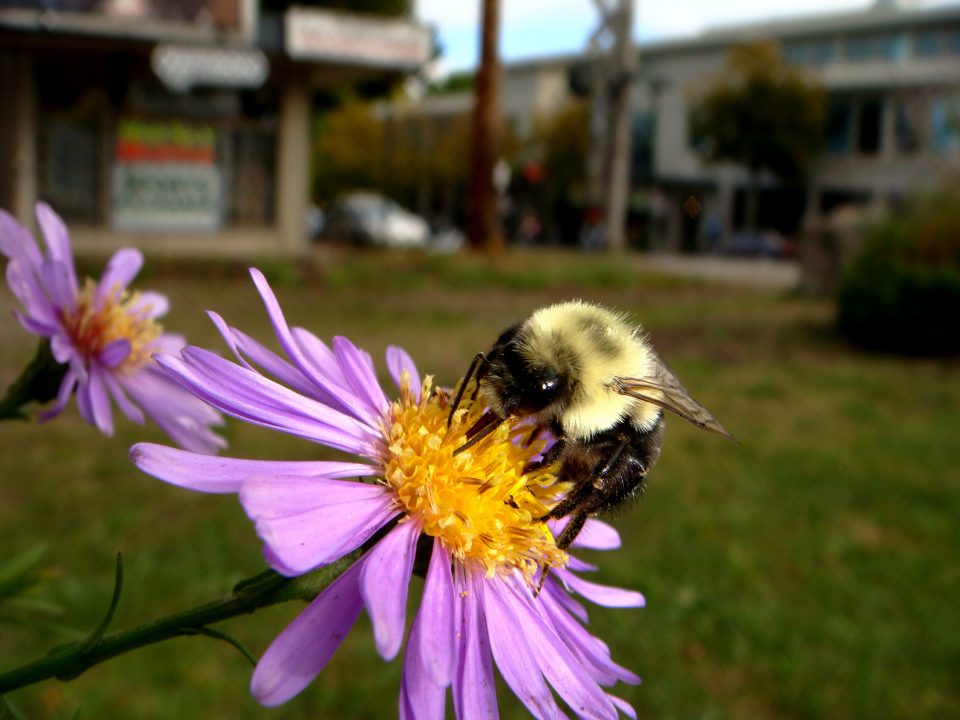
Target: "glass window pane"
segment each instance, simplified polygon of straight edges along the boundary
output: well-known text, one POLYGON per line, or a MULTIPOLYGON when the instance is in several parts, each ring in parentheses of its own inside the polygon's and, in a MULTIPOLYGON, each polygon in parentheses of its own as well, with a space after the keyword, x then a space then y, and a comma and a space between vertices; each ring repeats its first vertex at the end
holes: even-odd
POLYGON ((867 100, 861 103, 858 121, 857 150, 865 154, 874 154, 879 150, 881 133, 882 106, 880 100, 867 100))

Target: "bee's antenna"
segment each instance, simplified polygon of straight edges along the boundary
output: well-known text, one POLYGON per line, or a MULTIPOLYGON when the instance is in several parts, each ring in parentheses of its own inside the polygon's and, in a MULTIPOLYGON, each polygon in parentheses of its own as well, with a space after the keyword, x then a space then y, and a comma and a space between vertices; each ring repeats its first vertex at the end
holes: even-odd
POLYGON ((480 351, 473 359, 466 373, 463 378, 451 408, 447 421, 447 427, 450 427, 455 411, 457 410, 465 392, 466 388, 470 381, 478 371, 481 362, 486 360, 484 353, 480 351))
POLYGON ((454 456, 475 445, 497 429, 504 419, 489 411, 487 411, 476 423, 467 430, 466 434, 469 438, 468 441, 452 452, 454 456))

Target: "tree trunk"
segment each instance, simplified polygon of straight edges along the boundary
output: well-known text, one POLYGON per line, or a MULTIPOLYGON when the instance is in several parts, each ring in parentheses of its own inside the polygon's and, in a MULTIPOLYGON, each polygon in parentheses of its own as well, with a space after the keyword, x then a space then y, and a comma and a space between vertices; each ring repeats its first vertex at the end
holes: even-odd
POLYGON ((471 178, 468 205, 467 237, 472 249, 493 252, 502 250, 503 240, 499 232, 493 173, 498 151, 499 97, 499 63, 498 54, 499 12, 499 0, 482 0, 481 61, 477 72, 475 86, 475 101, 471 137, 471 178))
POLYGON ((620 0, 615 22, 614 65, 616 69, 611 79, 609 108, 610 112, 608 180, 606 184, 605 213, 606 244, 609 250, 622 253, 626 248, 626 231, 627 208, 630 185, 632 107, 631 102, 631 87, 635 63, 633 42, 631 36, 633 9, 633 0, 620 0))

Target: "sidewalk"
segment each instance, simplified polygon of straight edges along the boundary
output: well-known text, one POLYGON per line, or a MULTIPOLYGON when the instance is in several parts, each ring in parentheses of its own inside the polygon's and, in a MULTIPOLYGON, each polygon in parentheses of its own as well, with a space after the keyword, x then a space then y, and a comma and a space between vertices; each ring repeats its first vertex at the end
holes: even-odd
POLYGON ((643 265, 661 272, 688 277, 693 277, 733 284, 748 285, 776 290, 790 290, 796 288, 800 281, 800 266, 797 260, 775 260, 763 258, 735 258, 711 256, 683 256, 654 254, 643 256, 643 265))

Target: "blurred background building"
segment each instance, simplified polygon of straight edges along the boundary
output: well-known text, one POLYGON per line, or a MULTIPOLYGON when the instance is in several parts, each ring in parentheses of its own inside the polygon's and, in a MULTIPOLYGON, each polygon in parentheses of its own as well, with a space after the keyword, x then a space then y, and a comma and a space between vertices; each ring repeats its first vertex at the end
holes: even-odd
MULTIPOLYGON (((634 246, 670 252, 715 251, 722 242, 730 252, 762 252, 766 241, 771 254, 783 251, 783 238, 795 237, 803 225, 840 207, 895 203, 909 192, 940 181, 960 167, 960 5, 925 8, 884 0, 864 10, 718 28, 696 36, 640 44, 632 87, 631 239, 634 246), (814 156, 801 181, 784 181, 766 172, 760 176, 759 233, 746 230, 748 171, 737 164, 709 162, 703 137, 698 136, 693 121, 698 97, 719 79, 731 48, 757 42, 776 42, 788 63, 801 69, 826 93, 827 111, 824 146, 814 156)), ((571 54, 504 65, 500 104, 506 125, 519 137, 530 133, 539 118, 560 113, 586 91, 583 86, 589 72, 587 55, 571 54)), ((394 112, 447 119, 468 113, 472 96, 463 91, 432 96, 394 112)), ((529 165, 521 154, 514 171, 521 179, 529 165)), ((558 233, 557 242, 576 242, 576 232, 567 238, 558 233)))
MULTIPOLYGON (((316 1, 309 9, 278 0, 0 0, 0 204, 26 221, 37 198, 49 201, 69 222, 79 247, 112 248, 133 242, 148 249, 245 254, 304 251, 316 231, 304 222, 346 192, 371 189, 419 212, 438 236, 454 237, 465 221, 473 74, 451 77, 404 96, 394 90, 438 52, 430 30, 412 19, 412 2, 404 0, 316 1), (390 96, 372 108, 363 98, 390 96), (345 6, 365 13, 333 11, 345 6)), ((630 76, 631 137, 628 236, 631 247, 656 251, 784 254, 805 228, 840 208, 890 205, 914 190, 960 171, 960 4, 925 9, 908 2, 880 0, 864 10, 713 29, 695 36, 641 43, 630 76), (786 178, 716 159, 696 123, 699 98, 721 79, 730 50, 755 42, 774 42, 790 66, 801 70, 826 96, 824 139, 798 177, 786 178)), ((503 67, 498 101, 503 121, 501 159, 495 171, 503 228, 511 241, 596 247, 588 176, 596 154, 590 85, 595 57, 586 52, 510 63, 503 67)))
POLYGON ((743 168, 705 164, 689 120, 691 97, 724 63, 724 53, 734 44, 763 40, 778 41, 787 60, 806 69, 827 92, 826 146, 813 163, 804 186, 789 186, 768 177, 762 182, 759 225, 786 234, 795 233, 805 215, 819 215, 846 203, 888 203, 923 185, 938 181, 949 166, 957 167, 960 131, 960 6, 924 10, 881 1, 868 10, 759 25, 732 27, 704 34, 694 39, 654 44, 641 48, 643 75, 634 93, 637 112, 652 119, 636 125, 649 134, 638 142, 652 145, 650 183, 664 194, 668 230, 658 242, 671 249, 707 249, 710 243, 708 218, 716 218, 727 234, 743 227, 746 178, 743 168), (692 196, 701 209, 695 214, 683 208, 692 196))
POLYGON ((27 222, 37 199, 49 201, 71 226, 75 244, 82 248, 111 248, 131 242, 156 250, 252 254, 279 251, 300 251, 305 245, 304 221, 309 201, 312 98, 316 90, 344 85, 388 83, 420 67, 432 53, 430 32, 410 19, 408 2, 379 3, 396 8, 393 17, 337 12, 255 0, 0 0, 0 204, 27 222))

